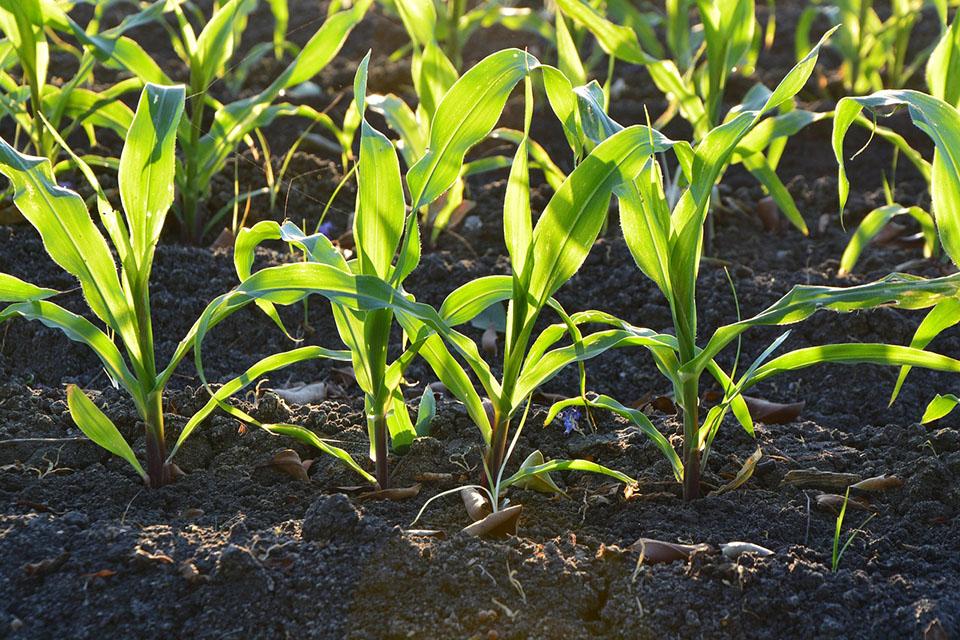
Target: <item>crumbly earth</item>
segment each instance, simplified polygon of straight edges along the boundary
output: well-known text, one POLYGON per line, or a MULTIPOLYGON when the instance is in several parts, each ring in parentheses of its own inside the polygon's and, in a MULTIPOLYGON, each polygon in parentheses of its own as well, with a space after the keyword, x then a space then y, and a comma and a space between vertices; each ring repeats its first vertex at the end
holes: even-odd
MULTIPOLYGON (((64 385, 75 382, 85 388, 142 454, 143 436, 130 400, 112 388, 91 353, 40 324, 13 319, 0 328, 0 637, 276 638, 651 638, 920 637, 931 640, 960 636, 960 555, 960 431, 955 417, 924 427, 915 421, 933 394, 957 391, 957 377, 915 370, 896 404, 886 406, 897 372, 877 367, 826 366, 782 376, 756 387, 752 395, 776 402, 806 401, 802 413, 785 424, 758 424, 753 438, 729 420, 719 434, 703 480, 709 489, 724 485, 759 446, 763 454, 752 478, 740 489, 685 503, 660 452, 623 420, 598 413, 595 428, 583 418, 570 434, 557 424, 544 428, 545 406, 537 403, 518 442, 513 466, 537 448, 548 458, 589 458, 640 479, 631 495, 606 477, 556 473, 565 497, 513 490, 509 500, 524 507, 517 536, 496 542, 460 534, 469 521, 457 496, 439 498, 412 524, 429 497, 479 478, 480 438, 460 403, 442 397, 430 434, 391 459, 396 486, 422 485, 418 496, 400 501, 365 499, 354 489, 361 479, 328 457, 316 457, 304 482, 269 464, 277 451, 292 447, 306 460, 318 454, 217 413, 200 428, 177 456, 185 476, 162 490, 146 490, 126 465, 81 437, 66 411, 64 385), (866 510, 849 510, 843 528, 844 540, 870 516, 834 571, 830 568, 836 514, 817 508, 821 487, 798 488, 782 480, 798 468, 900 478, 902 486, 864 497, 866 510), (645 564, 632 544, 639 538, 712 545, 687 561, 645 564), (760 544, 773 554, 726 557, 717 549, 732 540, 760 544)), ((756 313, 798 283, 846 285, 874 280, 898 268, 929 276, 946 273, 940 261, 919 259, 918 249, 891 244, 869 247, 853 276, 837 277, 838 259, 855 223, 882 200, 879 175, 889 167, 890 151, 876 141, 852 163, 853 192, 844 231, 836 210, 836 171, 829 148, 830 123, 819 123, 790 141, 780 171, 812 230, 808 238, 789 227, 767 232, 753 211, 762 194, 749 175, 733 170, 720 190, 724 206, 716 215, 715 259, 702 265, 698 303, 701 337, 737 318, 728 272, 743 314, 756 313)), ((428 248, 406 287, 421 300, 437 305, 452 288, 480 275, 508 272, 500 219, 505 176, 496 174, 471 181, 474 221, 428 248)), ((158 249, 152 290, 157 348, 162 363, 208 302, 237 283, 229 254, 175 244, 175 232, 158 249)), ((609 232, 598 241, 583 269, 557 296, 569 311, 596 308, 658 330, 670 327, 669 310, 654 287, 636 270, 613 216, 609 232)), ((261 421, 299 423, 365 460, 366 437, 359 389, 329 362, 312 362, 274 373, 265 388, 324 381, 338 387, 324 402, 290 405, 268 390, 242 402, 261 421)), ((264 356, 292 346, 257 310, 244 310, 215 329, 202 346, 207 378, 222 382, 264 356)), ((831 342, 908 342, 921 316, 895 308, 843 316, 824 312, 795 327, 782 349, 831 342)), ((611 353, 588 363, 588 386, 631 405, 670 392, 647 355, 637 350, 611 353)), ((258 208, 253 216, 304 219, 312 226, 341 177, 336 158, 308 149, 297 153, 289 174, 300 176, 278 212, 258 208)), ((31 227, 0 227, 0 270, 67 291, 76 285, 49 260, 31 227)), ((402 30, 377 12, 349 39, 345 58, 323 73, 318 107, 326 106, 352 81, 353 65, 373 40, 383 57, 403 43, 402 30)), ((191 361, 182 364, 164 402, 170 441, 207 398, 191 361)), ((625 123, 641 121, 645 103, 654 113, 663 106, 641 68, 625 67, 615 116, 625 123)), ((338 345, 326 304, 283 310, 284 321, 307 344, 338 345)), ((777 46, 760 59, 768 85, 791 64, 793 6, 782 2, 777 46)), ((372 89, 410 94, 403 66, 383 61, 371 81, 372 89)), ((895 195, 903 204, 927 203, 923 183, 901 161, 895 195)), ((293 3, 293 38, 303 43, 320 12, 310 3, 293 3)), ((750 362, 783 330, 749 332, 743 339, 741 362, 750 362)), ((470 58, 519 41, 516 35, 498 31, 471 42, 470 58)), ((562 137, 545 110, 535 128, 554 155, 564 159, 562 137)), ((326 218, 345 231, 354 193, 346 188, 326 218)), ((298 133, 292 121, 267 130, 273 149, 282 151, 298 133)), ((811 108, 830 108, 829 85, 813 81, 803 97, 811 108)), ((211 212, 234 192, 231 168, 210 194, 211 212)), ((543 392, 570 395, 577 390, 573 371, 555 377, 543 392)), ((960 357, 960 333, 951 330, 931 345, 941 353, 960 357)), ((244 45, 269 38, 269 16, 257 12, 244 45)), ((649 409, 654 424, 671 438, 681 430, 676 416, 649 409)), ((433 376, 419 363, 410 370, 411 404, 433 376)), ((254 91, 278 71, 266 61, 256 68, 243 91, 254 91)), ((241 179, 255 187, 262 171, 249 156, 239 162, 241 179)), ((277 245, 259 253, 260 266, 291 259, 277 245)), ((891 120, 919 149, 928 146, 900 115, 891 120)), ((71 310, 85 310, 77 291, 60 300, 71 310)), ((534 196, 534 209, 543 209, 550 192, 541 186, 534 196)), ((506 120, 519 118, 521 103, 512 100, 506 120)), ((859 131, 850 137, 851 152, 867 141, 859 131)), ((682 136, 684 127, 673 122, 667 133, 682 136)), ((144 46, 163 49, 145 33, 144 46)), ((732 365, 732 349, 720 361, 732 365)))

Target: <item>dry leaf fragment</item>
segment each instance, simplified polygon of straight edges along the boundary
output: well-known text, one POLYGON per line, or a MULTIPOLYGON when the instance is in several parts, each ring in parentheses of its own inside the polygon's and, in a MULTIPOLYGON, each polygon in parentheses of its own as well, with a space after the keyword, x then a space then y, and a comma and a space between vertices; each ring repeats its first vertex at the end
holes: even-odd
POLYGON ((641 555, 640 563, 656 564, 673 562, 679 560, 687 560, 695 553, 709 553, 715 550, 710 545, 703 543, 693 545, 681 544, 646 538, 639 538, 629 549, 640 551, 641 555))
POLYGON ((490 325, 483 333, 481 341, 481 345, 484 355, 491 360, 496 358, 498 351, 497 332, 494 326, 490 325))
POLYGON ((862 480, 849 486, 851 490, 865 492, 880 492, 892 489, 897 488, 903 485, 903 481, 897 476, 883 474, 862 480))
POLYGON ((765 230, 769 232, 774 232, 780 229, 781 223, 779 210, 775 202, 772 197, 767 196, 758 201, 756 207, 756 214, 761 221, 765 230))
POLYGON ((782 481, 782 485, 791 485, 800 488, 815 488, 829 490, 844 490, 851 485, 861 481, 861 477, 856 474, 821 471, 814 469, 799 469, 787 471, 782 481))
POLYGON ((274 388, 270 390, 288 403, 302 405, 319 403, 327 399, 329 390, 326 382, 318 382, 317 383, 305 384, 283 389, 274 388))
POLYGON ((737 541, 721 544, 721 549, 724 556, 731 559, 735 559, 745 553, 752 553, 762 557, 773 555, 773 551, 762 546, 747 542, 737 541))
POLYGON ((473 487, 466 487, 460 490, 460 495, 463 501, 465 507, 472 521, 476 522, 482 520, 492 513, 492 509, 485 495, 480 491, 473 487))
POLYGON ((357 500, 402 500, 416 497, 419 493, 422 485, 418 483, 408 487, 399 487, 375 490, 362 493, 357 496, 357 500))
POLYGON ((47 575, 56 571, 66 563, 70 556, 69 552, 65 551, 54 557, 45 559, 35 563, 30 563, 24 564, 22 568, 25 574, 32 577, 37 577, 47 575))
POLYGON ((224 228, 210 246, 209 249, 214 252, 221 251, 232 251, 235 244, 236 238, 235 236, 229 228, 224 228))
POLYGON ((402 532, 412 537, 423 537, 436 538, 441 540, 446 539, 446 532, 442 530, 424 529, 409 529, 402 532))
POLYGON ((291 449, 284 449, 276 454, 272 459, 270 463, 271 467, 301 481, 308 481, 309 479, 306 469, 298 453, 291 449))
POLYGON ((111 577, 118 574, 115 570, 107 569, 102 569, 92 573, 83 574, 81 576, 89 579, 102 578, 106 578, 111 577))
POLYGON ((838 514, 843 507, 845 499, 847 503, 847 509, 853 509, 865 511, 871 511, 872 509, 868 503, 852 498, 846 499, 844 496, 835 494, 821 494, 816 497, 816 506, 822 510, 838 514))
POLYGON ((768 424, 785 424, 793 421, 799 416, 805 406, 805 401, 784 404, 744 395, 743 398, 748 408, 750 414, 754 420, 768 424))
POLYGON ((737 474, 732 480, 711 493, 713 495, 718 495, 738 488, 748 481, 753 474, 757 464, 762 456, 762 450, 758 447, 756 451, 744 462, 737 474))
POLYGON ((491 514, 464 528, 463 532, 473 536, 485 538, 505 538, 510 535, 516 535, 520 515, 522 510, 522 505, 515 505, 491 514))

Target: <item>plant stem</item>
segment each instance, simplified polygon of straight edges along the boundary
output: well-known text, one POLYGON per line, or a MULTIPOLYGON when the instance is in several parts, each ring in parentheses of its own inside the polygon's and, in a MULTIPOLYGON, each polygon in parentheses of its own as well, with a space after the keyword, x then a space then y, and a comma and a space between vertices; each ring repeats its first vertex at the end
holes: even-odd
POLYGON ((504 462, 504 457, 506 452, 507 436, 509 432, 509 420, 500 418, 499 414, 494 421, 494 425, 490 447, 486 454, 487 468, 492 478, 484 477, 484 484, 491 486, 496 480, 497 473, 504 462))
POLYGON ((462 65, 461 51, 463 43, 460 41, 459 24, 460 20, 466 11, 466 0, 450 0, 448 46, 448 53, 451 61, 458 70, 462 65))
POLYGON ((380 490, 390 488, 390 478, 388 462, 388 440, 386 418, 382 411, 378 411, 373 415, 374 432, 375 470, 375 474, 380 490))
POLYGON ((684 382, 682 388, 683 432, 683 455, 684 477, 683 492, 684 500, 690 501, 700 497, 700 459, 698 441, 699 424, 698 391, 698 381, 695 377, 684 382))
POLYGON ((147 470, 151 488, 157 488, 169 483, 171 479, 169 468, 165 465, 166 449, 164 434, 164 422, 162 400, 162 393, 158 391, 150 394, 147 404, 146 427, 146 438, 147 470))

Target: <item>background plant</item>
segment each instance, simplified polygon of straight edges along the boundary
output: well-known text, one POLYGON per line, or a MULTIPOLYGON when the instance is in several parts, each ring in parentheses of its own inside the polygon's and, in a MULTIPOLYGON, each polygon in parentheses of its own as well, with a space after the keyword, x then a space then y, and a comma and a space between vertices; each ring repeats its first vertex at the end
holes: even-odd
MULTIPOLYGON (((240 144, 254 145, 251 134, 281 116, 301 116, 316 122, 338 139, 341 133, 330 117, 309 106, 278 102, 285 91, 312 78, 334 58, 352 29, 363 17, 372 0, 360 0, 352 8, 331 15, 311 38, 285 70, 265 88, 255 95, 223 105, 210 94, 210 87, 227 75, 247 16, 257 4, 256 0, 230 0, 215 10, 198 34, 181 4, 161 1, 144 11, 171 9, 178 27, 171 30, 171 40, 174 48, 183 58, 189 69, 189 107, 177 133, 183 154, 177 165, 176 175, 178 198, 176 211, 184 241, 197 243, 218 224, 219 219, 205 219, 201 201, 208 195, 211 181, 240 144), (212 123, 204 133, 208 108, 212 114, 212 123)), ((75 36, 101 59, 106 66, 129 71, 144 81, 166 84, 172 82, 155 61, 135 42, 116 32, 106 32, 92 36, 85 33, 75 23, 71 23, 75 36)))
MULTIPOLYGON (((849 195, 849 182, 846 175, 842 144, 851 120, 865 108, 879 115, 898 107, 906 107, 913 124, 928 136, 934 144, 930 188, 932 216, 936 223, 941 245, 954 266, 960 265, 960 113, 957 106, 958 93, 949 94, 954 103, 916 91, 902 90, 898 91, 882 91, 863 97, 848 97, 839 101, 833 135, 833 148, 839 167, 839 192, 841 212, 849 195)), ((939 301, 920 324, 911 342, 911 348, 924 349, 942 332, 960 322, 960 301, 955 295, 939 301)), ((925 423, 941 418, 950 413, 960 401, 952 394, 938 395, 928 405, 921 420, 925 423)), ((891 403, 895 401, 910 370, 910 366, 903 366, 891 397, 891 403)), ((953 30, 958 27, 955 19, 953 30)))
MULTIPOLYGON (((96 60, 89 52, 63 49, 77 57, 78 71, 59 87, 48 83, 48 76, 52 44, 47 32, 65 34, 69 29, 69 20, 63 3, 38 0, 3 0, 0 4, 0 29, 4 37, 0 42, 0 116, 10 117, 16 124, 17 135, 12 146, 56 162, 61 151, 57 142, 47 131, 48 123, 67 138, 76 128, 85 131, 91 146, 96 146, 96 129, 110 129, 122 138, 133 119, 133 112, 119 98, 142 87, 142 83, 137 79, 125 80, 99 92, 89 89, 96 60)), ((104 2, 96 7, 94 16, 83 30, 86 34, 98 31, 103 9, 111 3, 104 2)), ((86 156, 87 162, 115 166, 115 160, 86 156)), ((120 35, 132 26, 131 21, 124 21, 112 31, 120 35)))
POLYGON ((919 52, 912 61, 906 60, 913 30, 922 17, 923 10, 928 7, 935 8, 942 23, 946 25, 947 11, 947 0, 890 0, 889 5, 889 17, 883 20, 875 8, 873 0, 815 0, 801 12, 795 31, 795 48, 798 61, 811 49, 810 31, 816 16, 824 16, 830 25, 840 27, 830 45, 842 55, 841 73, 844 89, 848 92, 859 94, 886 88, 895 89, 905 87, 912 77, 922 68, 933 47, 929 47, 919 52))

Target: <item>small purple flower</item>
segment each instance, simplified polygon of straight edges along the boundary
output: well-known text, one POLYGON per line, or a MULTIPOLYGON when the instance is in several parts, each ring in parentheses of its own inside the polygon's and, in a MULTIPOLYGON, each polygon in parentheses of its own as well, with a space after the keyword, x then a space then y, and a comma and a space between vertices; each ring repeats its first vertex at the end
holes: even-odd
POLYGON ((329 238, 333 238, 334 231, 335 231, 333 222, 328 221, 321 224, 318 229, 319 233, 329 238))
POLYGON ((578 408, 568 408, 561 411, 560 415, 564 429, 564 434, 568 435, 577 428, 581 413, 578 408))

